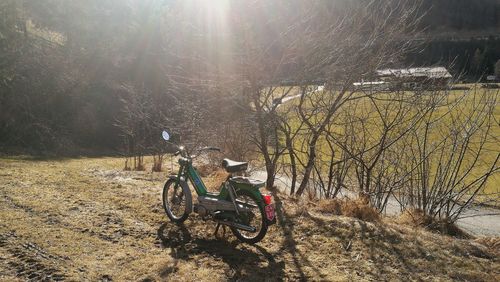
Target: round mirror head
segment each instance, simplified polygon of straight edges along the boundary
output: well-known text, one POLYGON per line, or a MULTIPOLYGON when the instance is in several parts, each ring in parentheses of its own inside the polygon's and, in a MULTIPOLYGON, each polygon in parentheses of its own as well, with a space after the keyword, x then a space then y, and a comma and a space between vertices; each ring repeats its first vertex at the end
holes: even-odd
POLYGON ((166 131, 165 130, 162 132, 162 136, 165 141, 169 141, 170 137, 170 134, 166 131))

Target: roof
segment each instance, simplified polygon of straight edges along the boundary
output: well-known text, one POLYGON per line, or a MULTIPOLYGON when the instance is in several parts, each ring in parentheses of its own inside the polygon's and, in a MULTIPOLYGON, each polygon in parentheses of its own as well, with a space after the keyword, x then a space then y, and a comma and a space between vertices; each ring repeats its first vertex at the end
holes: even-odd
POLYGON ((377 70, 377 74, 380 76, 394 76, 399 78, 410 77, 416 77, 439 78, 452 78, 452 76, 445 67, 421 67, 419 68, 395 69, 389 69, 377 70))
POLYGON ((387 82, 383 81, 379 81, 367 82, 363 81, 361 82, 356 82, 352 84, 355 86, 365 86, 382 85, 387 84, 387 82))

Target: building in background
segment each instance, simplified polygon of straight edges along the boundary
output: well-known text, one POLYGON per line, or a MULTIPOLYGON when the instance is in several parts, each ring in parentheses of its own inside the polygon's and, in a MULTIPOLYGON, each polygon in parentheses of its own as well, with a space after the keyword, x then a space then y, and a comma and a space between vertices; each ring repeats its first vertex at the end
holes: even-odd
POLYGON ((357 90, 364 91, 385 91, 390 90, 390 85, 388 82, 384 81, 360 81, 362 82, 357 82, 353 83, 353 85, 357 90))
POLYGON ((495 75, 489 75, 486 77, 486 81, 489 83, 494 83, 500 80, 499 77, 498 77, 495 75))
POLYGON ((388 83, 392 89, 405 89, 428 88, 445 88, 449 86, 452 76, 446 68, 442 67, 420 67, 418 68, 394 69, 389 69, 377 70, 376 73, 379 80, 388 83))

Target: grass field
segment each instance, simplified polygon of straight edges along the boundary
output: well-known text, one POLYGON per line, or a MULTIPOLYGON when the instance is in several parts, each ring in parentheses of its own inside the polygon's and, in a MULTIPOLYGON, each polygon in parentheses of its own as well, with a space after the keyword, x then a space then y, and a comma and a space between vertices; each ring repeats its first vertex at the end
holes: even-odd
POLYGON ((16 157, 0 159, 0 281, 48 280, 89 281, 131 280, 148 281, 219 281, 328 280, 333 281, 427 280, 498 281, 500 277, 499 254, 471 240, 462 240, 427 232, 421 229, 402 226, 389 220, 373 223, 315 212, 311 203, 297 204, 295 200, 276 193, 275 198, 278 209, 278 224, 271 228, 266 238, 256 246, 239 244, 229 232, 220 239, 214 237, 214 224, 192 215, 182 227, 169 223, 161 205, 161 187, 168 172, 159 173, 122 171, 124 160, 115 158, 44 160, 16 157))
MULTIPOLYGON (((471 113, 475 107, 480 109, 482 101, 477 98, 487 93, 490 97, 496 97, 492 125, 489 131, 488 141, 474 169, 466 179, 466 182, 472 179, 474 175, 480 175, 489 169, 500 152, 500 89, 484 89, 477 85, 471 84, 469 85, 458 85, 472 88, 468 90, 453 90, 446 92, 445 101, 449 102, 459 101, 458 105, 450 106, 441 106, 432 114, 436 121, 430 135, 430 144, 439 142, 443 136, 450 133, 451 115, 457 120, 456 124, 466 124, 467 115, 471 113)), ((341 117, 346 111, 350 114, 363 119, 367 122, 367 127, 363 128, 358 124, 358 131, 361 135, 364 129, 368 133, 362 136, 367 139, 367 148, 378 143, 380 134, 381 121, 377 120, 375 108, 369 103, 368 99, 364 98, 347 105, 347 110, 341 108, 333 121, 332 130, 339 134, 344 134, 345 130, 341 127, 342 120, 337 117, 341 117)), ((481 192, 494 201, 500 201, 500 172, 492 175, 481 192)), ((299 127, 300 119, 296 111, 287 111, 299 104, 299 97, 286 102, 280 111, 288 113, 287 119, 295 130, 299 127)), ((323 138, 317 144, 318 157, 328 164, 330 160, 330 150, 323 138)), ((312 110, 314 104, 323 99, 323 95, 331 94, 318 91, 309 93, 305 105, 307 110, 312 110)), ((299 134, 294 143, 297 155, 304 162, 308 156, 304 153, 307 149, 307 145, 299 134)), ((468 154, 465 159, 462 171, 466 171, 466 164, 473 162, 473 154, 468 154)), ((396 154, 402 156, 407 146, 395 147, 396 154)), ((313 115, 313 121, 321 120, 324 115, 320 111, 313 115)), ((390 93, 377 94, 379 98, 389 98, 390 93)), ((408 124, 402 123, 399 127, 400 132, 404 130, 408 124)), ((304 127, 301 132, 307 135, 309 131, 304 127)), ((479 139, 477 134, 472 142, 476 144, 479 139)), ((409 107, 408 112, 415 111, 415 107, 409 107)), ((398 131, 394 130, 393 136, 398 136, 398 131)), ((291 92, 296 96, 297 90, 291 92)), ((445 91, 438 94, 445 95, 445 91)), ((383 101, 378 104, 383 106, 383 101)), ((405 117, 412 116, 408 113, 405 117)), ((284 90, 278 89, 278 93, 284 90)), ((471 148, 476 149, 473 144, 471 148)))

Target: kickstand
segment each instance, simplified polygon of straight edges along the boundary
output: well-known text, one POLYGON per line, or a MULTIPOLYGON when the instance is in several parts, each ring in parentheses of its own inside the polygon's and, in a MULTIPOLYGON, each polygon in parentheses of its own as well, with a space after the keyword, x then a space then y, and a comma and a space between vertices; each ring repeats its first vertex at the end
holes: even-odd
POLYGON ((220 225, 220 223, 217 223, 214 234, 215 236, 216 238, 217 236, 217 235, 220 225))
POLYGON ((217 223, 214 234, 216 238, 221 239, 219 238, 224 238, 226 233, 226 226, 224 225, 222 225, 222 231, 223 229, 222 236, 223 237, 219 237, 218 234, 219 229, 221 225, 220 223, 217 223))

